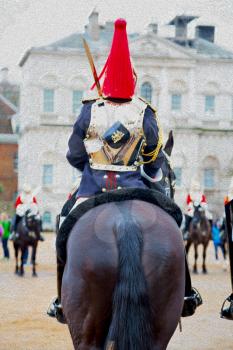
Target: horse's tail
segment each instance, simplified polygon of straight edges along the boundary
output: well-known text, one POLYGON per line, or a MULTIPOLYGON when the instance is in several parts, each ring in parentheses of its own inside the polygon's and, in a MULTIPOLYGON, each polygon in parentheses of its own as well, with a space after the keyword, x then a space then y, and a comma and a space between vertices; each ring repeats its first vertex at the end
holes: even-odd
POLYGON ((118 276, 118 280, 114 292, 113 300, 112 319, 109 330, 106 349, 117 350, 152 350, 152 339, 151 318, 149 302, 149 297, 147 291, 147 285, 141 261, 143 242, 142 232, 140 227, 132 217, 129 217, 116 224, 114 232, 116 237, 119 257, 118 276))

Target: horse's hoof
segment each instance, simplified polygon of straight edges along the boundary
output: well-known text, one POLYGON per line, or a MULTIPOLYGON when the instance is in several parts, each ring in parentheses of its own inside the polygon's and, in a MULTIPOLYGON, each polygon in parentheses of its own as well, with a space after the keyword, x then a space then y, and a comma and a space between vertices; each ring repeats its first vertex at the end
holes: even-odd
POLYGON ((36 273, 32 273, 32 277, 38 277, 38 274, 35 272, 36 273))
POLYGON ((193 272, 194 274, 198 274, 198 270, 195 270, 194 268, 193 272))
POLYGON ((202 273, 204 274, 208 274, 207 270, 203 270, 202 273))

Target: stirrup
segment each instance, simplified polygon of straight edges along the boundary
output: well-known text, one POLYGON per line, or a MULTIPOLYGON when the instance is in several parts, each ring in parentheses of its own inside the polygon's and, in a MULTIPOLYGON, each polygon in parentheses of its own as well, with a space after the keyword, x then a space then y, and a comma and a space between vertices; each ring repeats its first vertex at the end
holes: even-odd
POLYGON ((197 307, 203 304, 202 298, 200 294, 196 289, 192 287, 191 294, 192 295, 186 296, 185 295, 183 308, 181 316, 184 317, 192 316, 195 312, 197 307))
POLYGON ((47 315, 49 316, 57 319, 57 321, 63 324, 65 324, 67 323, 64 315, 63 312, 62 306, 58 299, 59 298, 54 298, 47 311, 47 315))
POLYGON ((220 317, 224 319, 233 320, 233 293, 228 297, 226 298, 222 305, 220 313, 220 317), (227 302, 231 303, 230 304, 229 307, 224 308, 226 303, 227 302))

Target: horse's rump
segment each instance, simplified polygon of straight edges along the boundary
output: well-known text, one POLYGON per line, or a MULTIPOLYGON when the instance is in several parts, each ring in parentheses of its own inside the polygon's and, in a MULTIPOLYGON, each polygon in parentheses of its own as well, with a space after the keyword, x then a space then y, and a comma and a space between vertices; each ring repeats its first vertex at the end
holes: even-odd
MULTIPOLYGON (((175 221, 161 209, 151 204, 136 200, 102 205, 86 213, 73 228, 68 241, 66 266, 63 278, 62 293, 62 303, 73 341, 75 349, 83 349, 86 345, 86 349, 103 349, 109 332, 109 341, 116 342, 120 335, 108 330, 114 315, 113 294, 116 298, 117 288, 122 284, 122 275, 118 265, 122 262, 122 248, 118 243, 124 241, 124 246, 133 254, 125 254, 123 260, 124 269, 128 266, 127 276, 129 281, 125 279, 123 288, 139 288, 138 298, 141 307, 146 298, 140 294, 140 283, 144 283, 149 305, 144 318, 141 322, 145 324, 149 333, 151 328, 154 349, 165 349, 177 325, 182 310, 184 293, 184 249, 181 234, 175 221), (138 275, 139 267, 141 262, 142 273, 138 275), (133 271, 134 261, 137 266, 137 271, 133 271), (135 260, 138 251, 139 266, 135 260), (141 251, 137 248, 141 238, 141 251), (129 232, 131 226, 133 231, 129 232)), ((139 316, 136 304, 131 309, 131 320, 129 316, 124 320, 125 330, 125 339, 132 337, 132 322, 139 316), (133 311, 137 313, 134 318, 132 316, 133 311), (127 318, 131 322, 127 324, 127 318)), ((130 310, 130 303, 135 303, 129 291, 122 289, 130 297, 125 299, 125 309, 130 310)), ((131 346, 113 350, 140 349, 131 344, 131 346)), ((148 350, 149 339, 141 339, 145 343, 144 348, 148 350)), ((122 323, 124 316, 121 312, 122 323)))
POLYGON ((149 189, 135 188, 124 188, 124 189, 108 191, 109 192, 102 193, 90 198, 84 202, 80 204, 71 211, 62 224, 59 230, 56 241, 57 254, 60 261, 65 263, 66 259, 66 244, 70 233, 73 228, 77 222, 84 215, 95 208, 101 205, 108 203, 108 204, 113 203, 123 202, 131 200, 138 200, 156 205, 166 211, 177 223, 180 227, 182 220, 182 213, 179 207, 169 198, 162 193, 158 191, 149 189))

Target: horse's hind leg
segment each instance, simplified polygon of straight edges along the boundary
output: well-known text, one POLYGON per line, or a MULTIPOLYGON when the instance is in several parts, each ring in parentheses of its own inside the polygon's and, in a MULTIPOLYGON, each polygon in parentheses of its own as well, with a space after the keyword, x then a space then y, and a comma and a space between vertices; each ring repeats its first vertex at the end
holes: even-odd
POLYGON ((194 260, 195 260, 194 262, 193 273, 197 274, 198 273, 197 266, 198 252, 198 245, 196 244, 194 244, 194 260))
POLYGON ((19 276, 23 276, 24 274, 24 260, 25 248, 22 248, 21 251, 21 263, 20 267, 19 276))
POLYGON ((205 264, 206 258, 206 252, 208 244, 209 243, 203 245, 203 261, 202 270, 203 274, 207 274, 206 263, 205 264))
POLYGON ((36 257, 37 243, 33 246, 32 251, 32 255, 31 259, 32 263, 32 275, 33 277, 37 277, 38 276, 36 272, 36 257))
POLYGON ((15 267, 15 274, 18 274, 19 270, 18 261, 18 255, 19 249, 17 245, 15 244, 14 243, 15 255, 16 264, 15 267))

